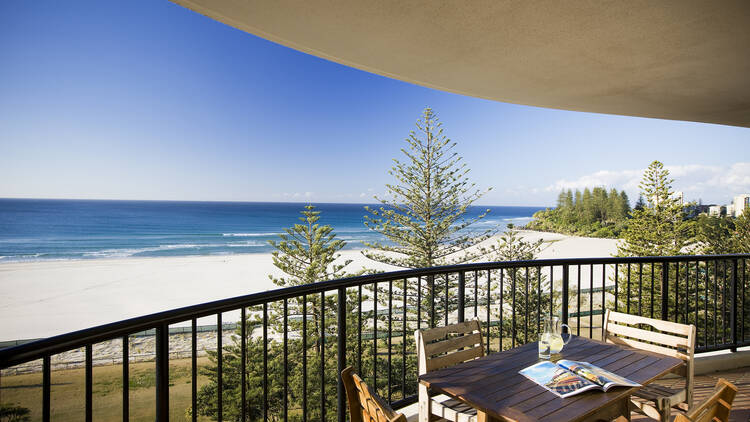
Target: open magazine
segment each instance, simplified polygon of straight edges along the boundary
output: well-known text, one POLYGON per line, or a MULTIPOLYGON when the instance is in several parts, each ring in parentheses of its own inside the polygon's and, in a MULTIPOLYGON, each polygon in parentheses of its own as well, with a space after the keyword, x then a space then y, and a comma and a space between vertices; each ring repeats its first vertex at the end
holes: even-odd
POLYGON ((588 390, 597 389, 605 391, 614 386, 639 387, 639 384, 586 362, 582 362, 566 360, 560 360, 555 363, 548 361, 537 363, 518 372, 560 397, 569 397, 588 390))

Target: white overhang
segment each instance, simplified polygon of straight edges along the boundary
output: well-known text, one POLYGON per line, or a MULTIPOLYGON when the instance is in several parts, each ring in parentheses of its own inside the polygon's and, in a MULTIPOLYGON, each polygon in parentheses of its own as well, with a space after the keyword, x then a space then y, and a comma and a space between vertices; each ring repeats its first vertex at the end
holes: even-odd
POLYGON ((440 90, 505 102, 569 110, 692 121, 750 127, 750 0, 723 1, 681 0, 575 1, 439 0, 172 0, 179 4, 226 24, 283 45, 354 68, 440 90))

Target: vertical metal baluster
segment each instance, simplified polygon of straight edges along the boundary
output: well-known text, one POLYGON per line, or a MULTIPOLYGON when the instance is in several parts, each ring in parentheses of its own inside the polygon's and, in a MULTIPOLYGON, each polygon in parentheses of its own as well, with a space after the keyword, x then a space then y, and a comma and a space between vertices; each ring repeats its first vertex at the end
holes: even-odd
POLYGON ((401 384, 402 399, 406 399, 406 357, 407 329, 408 331, 407 320, 407 279, 403 279, 403 291, 402 314, 402 386, 401 384))
POLYGON ((580 331, 581 307, 581 268, 579 264, 577 267, 577 331, 577 335, 580 335, 580 331))
POLYGON ((392 308, 393 284, 391 280, 388 283, 389 288, 388 301, 388 337, 387 342, 388 348, 387 361, 388 365, 387 372, 388 381, 387 386, 387 391, 388 403, 392 402, 392 308))
POLYGON ((218 312, 217 317, 217 417, 219 422, 223 421, 223 361, 222 330, 223 326, 222 319, 222 314, 218 312))
MULTIPOLYGON (((307 377, 307 305, 307 295, 303 295, 302 298, 302 414, 303 422, 307 422, 307 411, 308 407, 307 398, 307 386, 308 382, 307 377)), ((361 285, 359 290, 360 296, 360 319, 361 317, 361 285)), ((361 357, 360 359, 360 374, 361 372, 361 357)), ((361 348, 361 336, 360 338, 360 350, 361 348)))
POLYGON ((422 279, 421 276, 417 278, 417 290, 416 288, 417 296, 417 330, 421 329, 421 299, 422 301, 421 292, 422 287, 421 282, 422 279))
POLYGON ((601 304, 602 318, 602 339, 604 342, 603 333, 604 323, 606 311, 606 264, 602 264, 602 300, 601 304))
MULTIPOLYGON (((339 375, 347 367, 346 354, 347 330, 347 324, 346 317, 347 313, 346 300, 346 288, 340 287, 338 290, 337 338, 337 356, 338 366, 337 371, 339 375)), ((346 394, 341 376, 337 376, 337 412, 338 422, 345 422, 346 416, 346 394)))
POLYGON ((377 331, 377 323, 378 319, 377 310, 377 283, 374 283, 373 296, 373 389, 377 392, 377 331))
POLYGON ((541 275, 542 267, 536 267, 537 275, 537 323, 536 332, 537 334, 541 332, 541 316, 542 310, 541 306, 542 300, 542 294, 541 275))
POLYGON ((197 319, 193 318, 191 322, 191 394, 191 399, 192 421, 197 422, 197 382, 198 377, 197 368, 197 319))
POLYGON ((727 344, 726 336, 727 326, 726 322, 727 308, 727 260, 722 260, 723 277, 722 300, 722 344, 727 344))
POLYGON ((619 276, 618 272, 619 268, 619 264, 615 263, 614 274, 614 283, 615 281, 614 290, 614 309, 616 313, 618 310, 618 294, 619 276))
POLYGON ((563 268, 563 277, 562 284, 561 315, 562 323, 568 324, 569 314, 568 306, 569 300, 569 265, 564 263, 563 268))
POLYGON ((268 398, 268 347, 269 343, 268 330, 268 303, 263 302, 263 337, 264 341, 263 358, 263 417, 264 421, 268 420, 268 410, 269 405, 268 398))
POLYGON ((705 261, 705 280, 704 284, 705 290, 704 299, 705 297, 704 304, 704 345, 707 346, 709 345, 708 338, 708 306, 709 300, 708 302, 709 287, 708 289, 709 281, 709 266, 708 261, 705 261))
POLYGON ((732 352, 736 352, 738 343, 737 334, 737 311, 738 313, 737 304, 737 285, 738 281, 737 277, 738 267, 738 261, 736 257, 732 261, 732 284, 730 292, 731 296, 730 331, 730 340, 732 345, 731 350, 732 352))
POLYGON ((282 375, 283 383, 283 420, 286 421, 288 420, 288 368, 288 299, 283 299, 283 312, 282 316, 283 320, 283 337, 282 341, 283 353, 283 377, 282 375))
POLYGON ((650 300, 651 304, 650 305, 650 316, 653 320, 654 316, 654 292, 655 282, 654 284, 655 278, 655 265, 653 261, 651 264, 651 281, 650 300))
POLYGON ((676 261, 674 267, 674 322, 680 322, 680 306, 679 302, 680 292, 680 261, 676 261))
POLYGON ((631 283, 631 265, 629 261, 627 264, 627 272, 626 291, 627 289, 626 296, 626 313, 630 314, 630 305, 631 283))
POLYGON ((490 354, 490 340, 491 318, 491 270, 487 270, 487 291, 486 306, 487 328, 487 333, 486 331, 487 339, 486 343, 487 345, 487 354, 490 354))
POLYGON ((474 270, 474 279, 475 283, 474 292, 474 318, 478 318, 478 272, 474 270))
POLYGON ((447 326, 449 322, 449 276, 446 272, 445 277, 445 306, 444 325, 447 326))
POLYGON ((698 314, 699 306, 699 263, 696 259, 695 268, 695 297, 694 318, 694 322, 697 328, 699 324, 699 318, 698 314))
POLYGON ((550 265, 550 285, 549 283, 550 288, 549 313, 550 319, 552 318, 553 314, 553 286, 554 282, 553 271, 554 266, 550 265))
POLYGON ((743 258, 742 260, 742 318, 739 320, 742 321, 741 333, 742 342, 745 343, 745 314, 746 316, 745 309, 745 284, 747 281, 745 278, 745 267, 747 264, 743 258))
POLYGON ((515 348, 516 330, 516 269, 515 267, 511 269, 511 280, 512 284, 511 288, 512 292, 512 330, 511 332, 512 336, 511 340, 512 346, 510 347, 515 348))
POLYGON ((241 420, 244 421, 247 419, 247 343, 246 320, 246 309, 243 305, 241 309, 241 384, 241 420))
POLYGON ((642 262, 639 262, 639 277, 638 286, 639 290, 638 299, 638 315, 642 317, 642 302, 643 298, 642 289, 643 280, 642 279, 642 268, 643 270, 642 262))
POLYGON ((169 346, 168 340, 169 332, 169 327, 165 323, 156 327, 156 342, 155 346, 156 350, 156 419, 159 421, 169 421, 169 416, 169 346))
POLYGON ((719 312, 719 294, 718 290, 719 278, 719 261, 714 260, 714 344, 716 344, 719 340, 718 328, 719 326, 718 316, 719 312))
POLYGON ((529 271, 528 267, 525 267, 525 295, 524 299, 525 303, 524 306, 525 310, 524 321, 524 344, 528 342, 528 332, 529 310, 529 271))
POLYGON ((42 416, 44 422, 49 422, 51 414, 50 410, 51 408, 50 404, 51 402, 51 358, 48 354, 43 357, 43 375, 42 390, 43 394, 42 401, 42 416))
POLYGON ((92 396, 93 374, 92 344, 85 345, 85 418, 86 422, 91 422, 93 417, 92 396))
POLYGON ((129 336, 125 334, 122 338, 122 353, 123 357, 122 362, 123 362, 122 367, 123 386, 122 393, 123 413, 122 414, 124 422, 129 422, 129 336))
POLYGON ((689 313, 690 309, 689 307, 690 297, 690 281, 689 276, 690 270, 689 261, 684 261, 685 267, 684 275, 685 283, 685 298, 684 296, 685 304, 685 309, 684 324, 688 324, 689 313))
POLYGON ((320 330, 320 358, 321 400, 321 417, 324 421, 326 418, 326 402, 325 379, 325 292, 321 292, 321 313, 320 319, 321 323, 320 330))
POLYGON ((358 314, 357 325, 358 329, 357 344, 357 360, 358 374, 362 374, 362 285, 358 285, 358 314))
POLYGON ((502 351, 503 327, 503 303, 504 275, 504 271, 501 267, 500 272, 500 292, 499 315, 499 331, 498 348, 498 352, 502 351))
POLYGON ((430 315, 430 328, 435 328, 435 315, 436 311, 435 307, 435 303, 437 299, 437 295, 435 290, 435 286, 434 275, 428 276, 428 280, 430 303, 431 310, 430 315))
POLYGON ((590 270, 589 268, 590 273, 589 304, 589 338, 593 338, 593 293, 594 289, 593 278, 593 264, 590 264, 590 270))
MULTIPOLYGON (((665 321, 669 319, 669 261, 662 261, 661 266, 661 319, 665 321)), ((680 292, 675 292, 676 295, 680 292)))

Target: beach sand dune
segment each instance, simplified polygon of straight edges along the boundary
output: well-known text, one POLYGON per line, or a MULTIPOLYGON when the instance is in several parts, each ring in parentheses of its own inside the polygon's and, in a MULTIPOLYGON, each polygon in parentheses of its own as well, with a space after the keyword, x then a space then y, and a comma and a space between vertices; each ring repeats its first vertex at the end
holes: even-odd
MULTIPOLYGON (((270 254, 244 254, 237 255, 155 258, 139 258, 13 263, 0 264, 0 341, 5 341, 46 337, 161 311, 268 290, 277 288, 268 278, 269 273, 280 277, 281 272, 273 265, 270 254)), ((616 240, 573 237, 550 233, 522 232, 526 239, 544 239, 545 243, 540 258, 607 257, 616 251, 616 240)), ((364 267, 388 270, 387 266, 367 260, 358 250, 342 251, 342 259, 354 259, 348 269, 353 272, 364 267)), ((199 320, 199 324, 216 324, 214 319, 199 320)), ((225 320, 232 321, 238 317, 230 313, 225 320)))

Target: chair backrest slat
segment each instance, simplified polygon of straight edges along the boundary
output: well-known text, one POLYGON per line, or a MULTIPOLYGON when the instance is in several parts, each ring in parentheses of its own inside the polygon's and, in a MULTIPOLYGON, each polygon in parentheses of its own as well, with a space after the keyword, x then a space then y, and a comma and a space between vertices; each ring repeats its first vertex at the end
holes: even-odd
POLYGON ((423 338, 426 343, 430 343, 438 339, 444 338, 450 334, 464 334, 471 333, 477 330, 478 320, 474 319, 467 321, 448 325, 443 327, 439 327, 430 329, 420 330, 423 338))
POLYGON ((691 409, 684 415, 678 415, 674 422, 708 422, 713 421, 724 422, 728 422, 732 404, 737 392, 737 387, 731 383, 724 379, 719 379, 712 395, 702 402, 691 409))
POLYGON ((476 319, 436 328, 415 331, 415 337, 417 345, 419 375, 432 371, 484 356, 484 348, 480 322, 476 319))
POLYGON ((687 325, 673 322, 655 319, 608 310, 609 314, 607 320, 610 322, 622 323, 631 325, 638 324, 644 324, 649 325, 658 330, 684 336, 689 336, 691 329, 690 330, 691 325, 687 325))
POLYGON ((425 344, 425 354, 428 356, 434 356, 445 352, 446 351, 457 350, 468 347, 473 347, 482 343, 482 338, 480 333, 474 333, 457 337, 453 337, 445 340, 425 344))
POLYGON ((617 344, 627 345, 633 347, 643 350, 650 351, 664 355, 678 358, 686 361, 688 358, 687 354, 683 353, 678 350, 644 342, 629 338, 615 336, 610 334, 605 337, 607 341, 617 344))
POLYGON ((688 346, 688 341, 687 337, 680 337, 662 333, 649 331, 642 329, 610 322, 607 327, 608 332, 634 338, 648 339, 649 341, 675 348, 680 348, 686 350, 688 346))
POLYGON ((360 377, 355 373, 351 367, 348 367, 341 372, 342 379, 346 392, 349 404, 350 417, 352 422, 406 422, 405 416, 394 411, 388 404, 366 385, 360 377))

